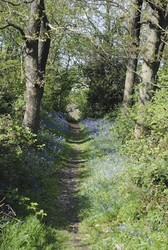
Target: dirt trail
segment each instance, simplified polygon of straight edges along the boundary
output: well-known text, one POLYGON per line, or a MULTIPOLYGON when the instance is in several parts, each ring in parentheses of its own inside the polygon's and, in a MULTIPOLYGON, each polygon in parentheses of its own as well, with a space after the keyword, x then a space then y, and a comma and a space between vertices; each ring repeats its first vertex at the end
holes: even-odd
POLYGON ((65 219, 67 221, 68 227, 67 225, 67 230, 72 233, 73 237, 72 243, 74 247, 74 249, 81 249, 85 250, 89 249, 89 248, 81 243, 81 236, 78 230, 79 219, 78 216, 79 211, 80 203, 79 199, 77 195, 78 191, 78 177, 79 173, 78 170, 82 163, 85 161, 83 156, 83 152, 80 147, 81 147, 82 141, 82 136, 81 129, 79 124, 75 124, 71 123, 69 125, 69 135, 67 141, 67 142, 70 147, 69 153, 63 161, 63 166, 60 171, 60 180, 62 184, 62 189, 61 193, 58 198, 62 208, 62 215, 65 219))

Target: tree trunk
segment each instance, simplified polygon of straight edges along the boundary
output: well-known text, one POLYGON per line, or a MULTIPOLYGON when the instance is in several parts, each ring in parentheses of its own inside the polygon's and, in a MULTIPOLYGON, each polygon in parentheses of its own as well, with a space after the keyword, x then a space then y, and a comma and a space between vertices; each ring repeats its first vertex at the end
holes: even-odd
POLYGON ((40 0, 36 0, 31 3, 30 19, 26 36, 25 55, 25 60, 26 82, 26 88, 27 92, 26 97, 26 108, 23 121, 23 126, 36 134, 38 132, 40 120, 40 105, 44 90, 44 82, 45 70, 49 51, 50 43, 50 39, 48 31, 49 31, 48 22, 45 11, 44 1, 40 0))
POLYGON ((38 50, 37 41, 35 41, 33 45, 28 48, 26 48, 25 55, 25 61, 26 81, 26 92, 27 90, 26 97, 26 109, 25 111, 23 123, 24 127, 35 133, 37 133, 39 127, 40 115, 39 117, 40 110, 40 106, 41 100, 43 93, 44 87, 40 85, 39 78, 38 66, 37 55, 38 50))
POLYGON ((123 110, 125 114, 126 114, 129 107, 131 107, 132 103, 132 97, 134 86, 135 79, 137 66, 138 56, 139 39, 140 35, 140 31, 141 23, 140 25, 141 12, 143 1, 144 0, 133 0, 132 7, 130 15, 131 15, 130 24, 130 29, 129 27, 130 33, 130 39, 131 45, 130 49, 128 53, 129 58, 128 59, 126 75, 125 82, 124 94, 123 101, 123 110))
POLYGON ((165 32, 168 26, 168 12, 164 11, 167 7, 168 9, 168 4, 166 4, 165 8, 161 9, 155 5, 153 7, 153 4, 151 0, 150 4, 152 11, 152 15, 148 22, 149 24, 149 33, 148 38, 146 44, 146 52, 143 59, 142 66, 141 77, 141 81, 142 81, 139 93, 139 104, 138 117, 137 123, 135 129, 135 137, 138 138, 142 135, 144 127, 144 122, 145 110, 144 105, 146 105, 148 101, 150 101, 153 95, 156 88, 157 78, 157 73, 160 66, 160 63, 165 45, 165 39, 166 32, 165 32))

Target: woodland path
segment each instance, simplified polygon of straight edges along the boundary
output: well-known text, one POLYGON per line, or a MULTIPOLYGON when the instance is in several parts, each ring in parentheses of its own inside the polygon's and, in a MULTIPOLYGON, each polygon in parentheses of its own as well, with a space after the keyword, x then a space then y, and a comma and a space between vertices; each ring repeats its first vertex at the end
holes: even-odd
POLYGON ((61 169, 59 171, 61 185, 62 187, 61 192, 58 198, 60 204, 62 208, 62 215, 67 222, 67 231, 71 232, 73 237, 72 241, 73 249, 81 249, 86 250, 90 248, 80 242, 82 237, 79 232, 78 227, 80 220, 79 218, 80 202, 78 195, 79 187, 79 174, 81 174, 82 165, 85 161, 85 153, 82 149, 82 144, 86 141, 81 129, 79 123, 69 123, 69 133, 68 138, 66 141, 69 147, 68 154, 62 156, 62 161, 63 161, 61 169))

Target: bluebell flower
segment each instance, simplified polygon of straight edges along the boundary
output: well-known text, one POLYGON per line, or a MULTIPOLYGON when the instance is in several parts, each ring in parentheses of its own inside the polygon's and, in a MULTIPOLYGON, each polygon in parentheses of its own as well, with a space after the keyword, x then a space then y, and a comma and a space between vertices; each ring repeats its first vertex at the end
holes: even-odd
POLYGON ((33 187, 32 185, 34 191, 38 193, 39 191, 40 193, 40 188, 38 183, 33 183, 33 187))

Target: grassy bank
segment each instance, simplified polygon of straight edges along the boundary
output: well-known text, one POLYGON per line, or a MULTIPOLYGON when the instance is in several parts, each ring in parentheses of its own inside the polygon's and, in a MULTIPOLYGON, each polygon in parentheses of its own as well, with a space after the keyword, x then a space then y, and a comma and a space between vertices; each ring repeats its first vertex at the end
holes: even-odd
POLYGON ((72 240, 72 235, 67 230, 68 223, 62 215, 62 207, 58 200, 60 194, 62 189, 62 184, 59 178, 59 170, 62 166, 62 155, 68 155, 71 149, 66 142, 69 132, 68 124, 61 113, 52 114, 44 112, 41 127, 41 131, 37 138, 29 134, 29 139, 26 133, 17 125, 12 120, 8 121, 8 126, 5 125, 6 117, 4 117, 2 127, 3 131, 2 140, 2 146, 1 150, 5 152, 2 156, 1 161, 3 169, 0 184, 0 195, 1 199, 0 212, 0 249, 7 250, 13 249, 15 250, 22 249, 26 250, 39 249, 73 249, 72 240))
MULTIPOLYGON (((88 145, 90 154, 86 168, 89 174, 84 180, 81 190, 81 195, 86 197, 87 205, 82 212, 83 221, 81 225, 81 229, 85 235, 86 241, 91 245, 91 249, 99 250, 106 249, 126 249, 131 250, 136 249, 158 249, 167 250, 167 236, 168 232, 167 223, 167 188, 163 180, 155 181, 159 174, 157 166, 157 162, 149 161, 137 161, 135 157, 121 153, 121 147, 125 154, 128 150, 124 149, 126 144, 122 144, 121 136, 116 133, 118 124, 107 120, 100 119, 98 120, 89 120, 84 122, 92 139, 88 145)), ((165 164, 160 172, 164 175, 168 169, 165 164)), ((137 151, 141 160, 144 153, 143 147, 141 153, 137 151)), ((159 160, 163 163, 163 159, 159 160)))

